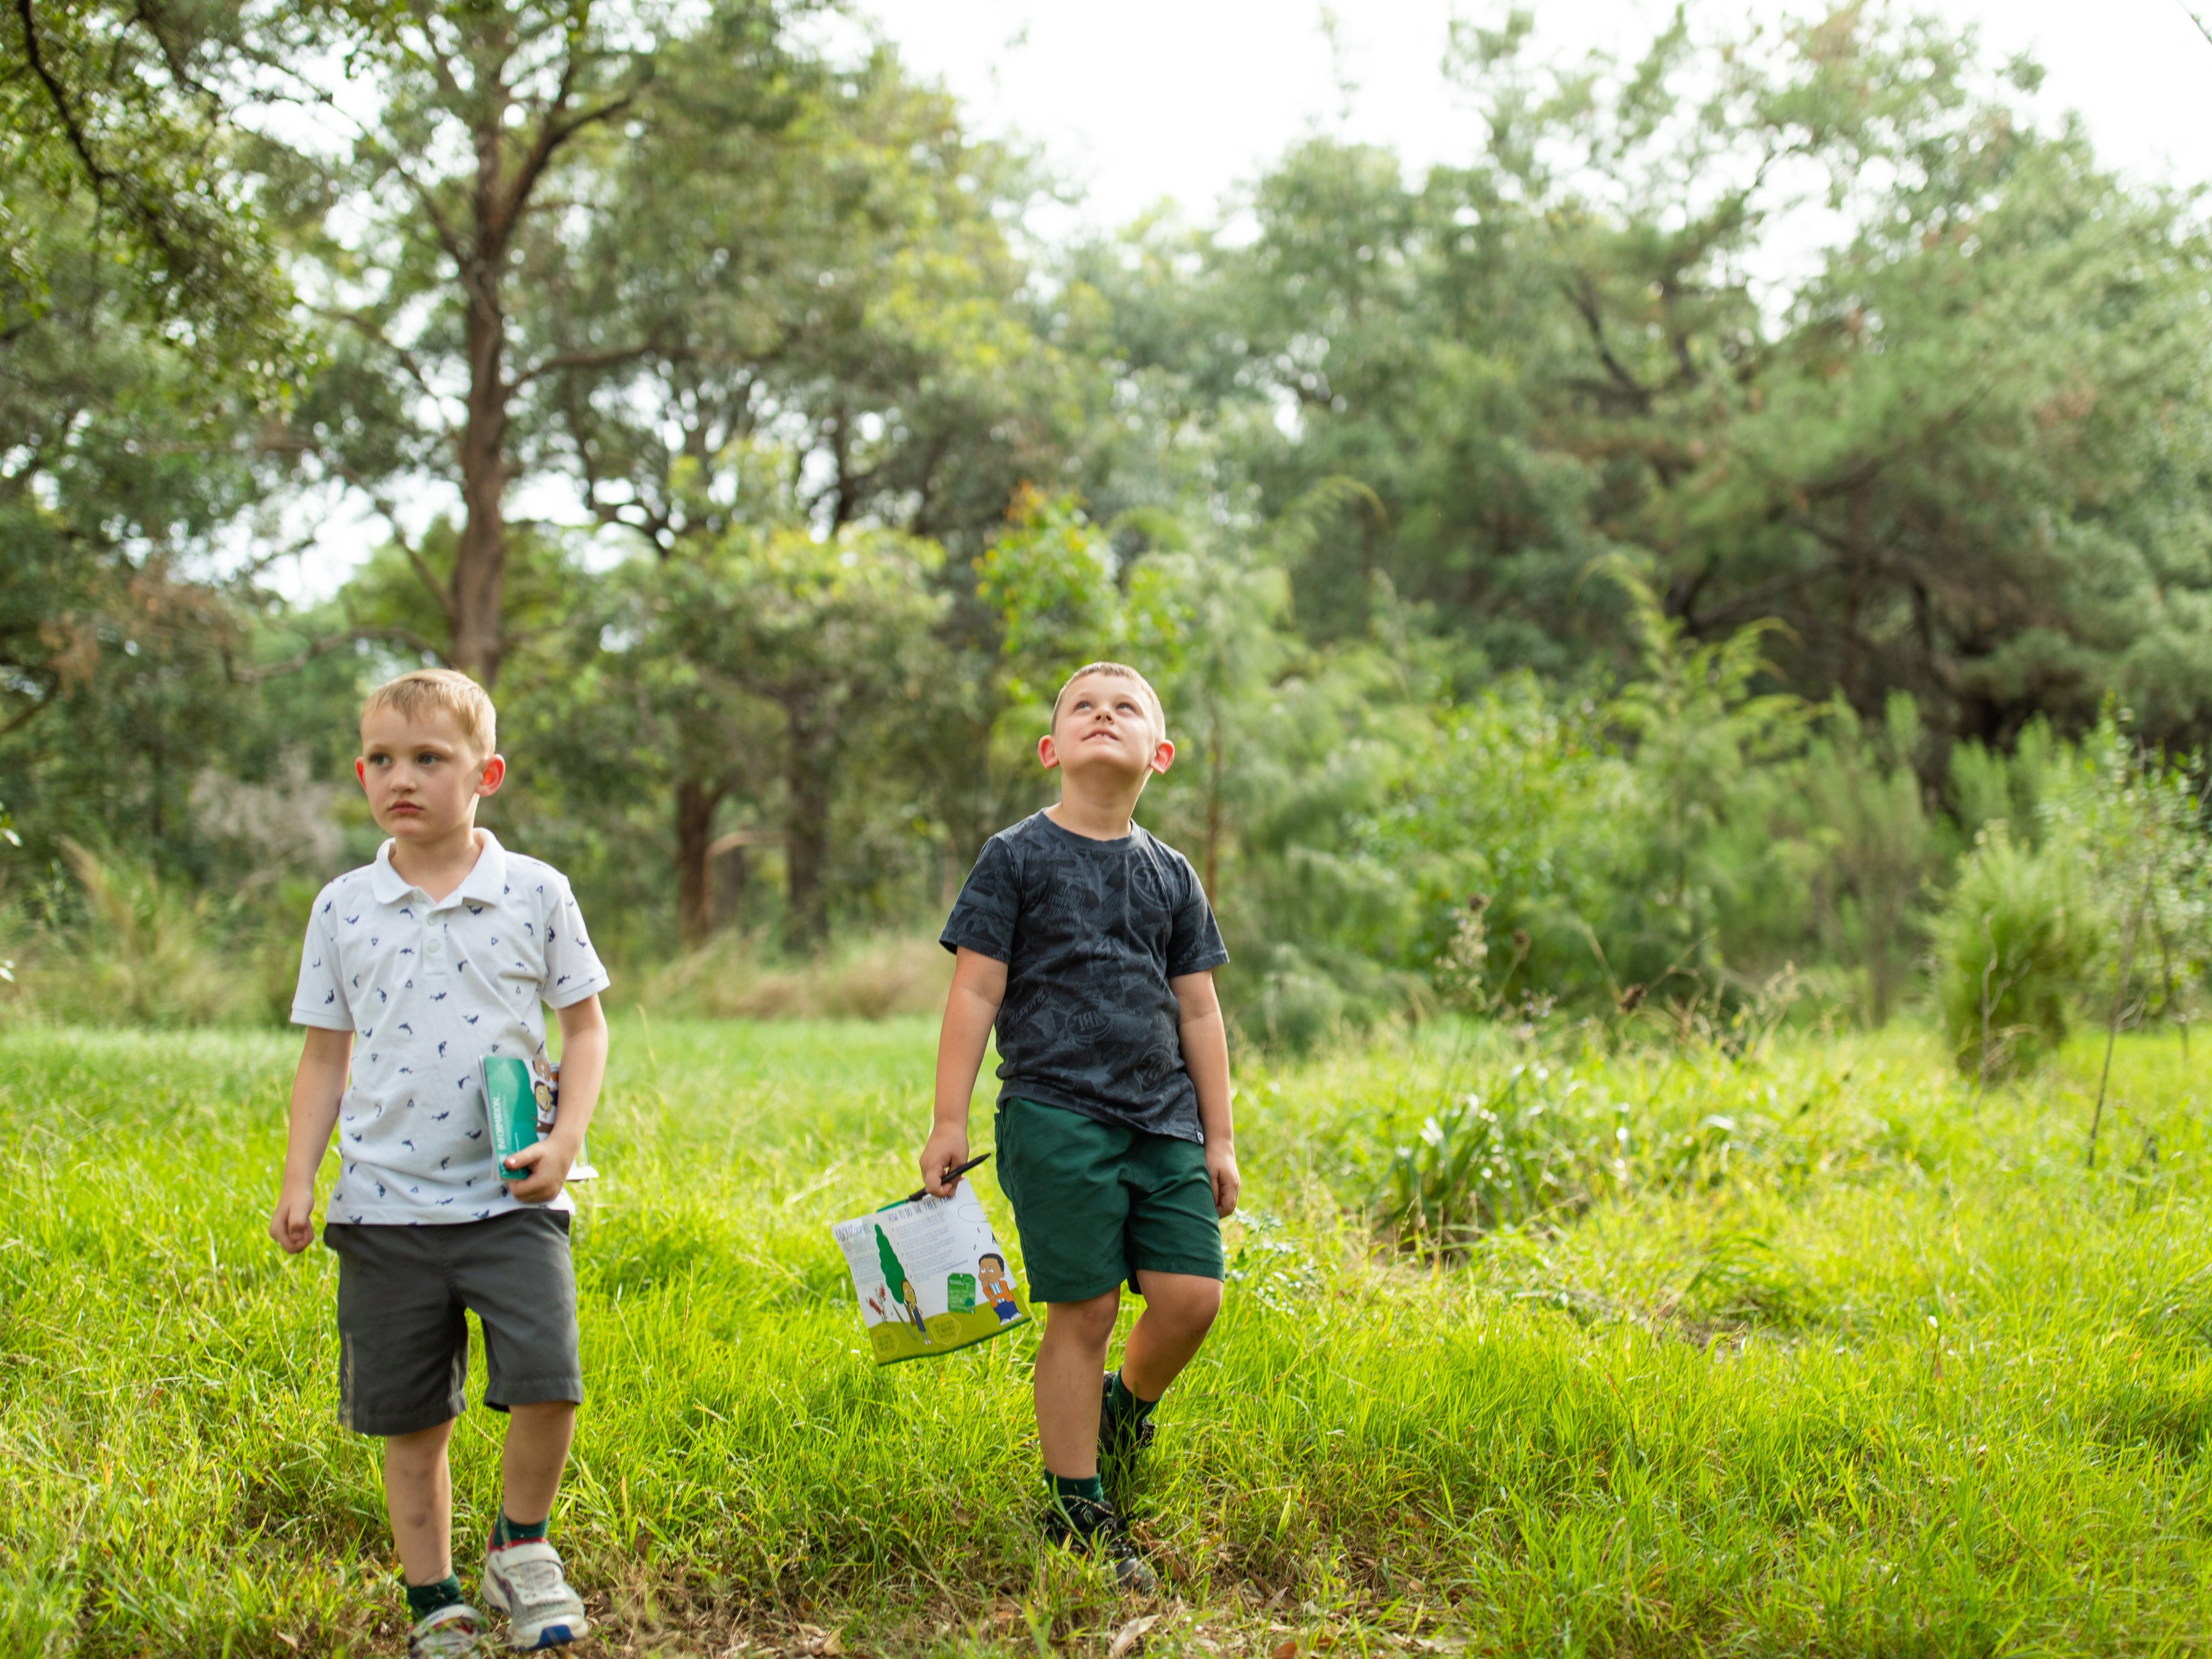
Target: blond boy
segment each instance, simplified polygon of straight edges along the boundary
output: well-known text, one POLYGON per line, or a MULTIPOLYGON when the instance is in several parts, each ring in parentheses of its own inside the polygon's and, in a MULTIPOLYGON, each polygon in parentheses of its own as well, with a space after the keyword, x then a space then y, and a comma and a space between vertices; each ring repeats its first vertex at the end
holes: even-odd
POLYGON ((464 674, 423 670, 379 686, 363 708, 356 775, 386 840, 372 864, 332 880, 314 901, 291 1017, 308 1030, 293 1091, 285 1168, 270 1231, 292 1253, 313 1243, 315 1174, 336 1130, 341 1169, 328 1200, 323 1241, 339 1256, 340 1419, 351 1430, 383 1437, 386 1500, 411 1613, 410 1656, 474 1652, 484 1622, 464 1596, 452 1565, 448 1439, 465 1402, 468 1311, 477 1315, 487 1351, 486 1406, 507 1414, 501 1504, 481 1579, 483 1597, 507 1615, 513 1648, 552 1648, 586 1634, 585 1611, 545 1534, 582 1394, 565 1187, 604 1078, 608 1035, 597 994, 609 984, 564 878, 548 865, 507 851, 474 823, 476 805, 504 781, 490 698, 464 674), (545 1060, 544 1004, 556 1009, 562 1037, 559 1118, 550 1136, 499 1165, 491 1149, 479 1069, 486 1055, 545 1060))
POLYGON ((933 1124, 919 1163, 929 1190, 949 1194, 948 1171, 967 1159, 969 1104, 987 1041, 995 1025, 1002 1086, 994 1124, 999 1179, 1015 1210, 1032 1297, 1048 1305, 1033 1383, 1053 1537, 1100 1556, 1126 1588, 1149 1592, 1158 1580, 1132 1544, 1101 1480, 1101 1453, 1118 1465, 1152 1439, 1152 1409, 1198 1350, 1219 1309, 1224 1272, 1218 1221, 1234 1212, 1238 1194, 1225 1030, 1211 973, 1228 959, 1203 890, 1187 860, 1131 821, 1148 778, 1168 770, 1174 757, 1158 696, 1136 669, 1103 661, 1077 671, 1060 693, 1038 758, 1061 777, 1060 802, 991 838, 966 883, 941 937, 957 958, 938 1052, 933 1124), (1146 1300, 1117 1372, 1101 1377, 1124 1282, 1146 1300))

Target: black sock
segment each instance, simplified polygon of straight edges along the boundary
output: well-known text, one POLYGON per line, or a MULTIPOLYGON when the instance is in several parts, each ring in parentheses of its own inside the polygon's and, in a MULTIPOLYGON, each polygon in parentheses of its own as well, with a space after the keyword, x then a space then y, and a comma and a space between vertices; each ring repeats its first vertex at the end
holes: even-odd
POLYGON ((416 1622, 443 1607, 463 1604, 465 1601, 458 1577, 450 1573, 441 1580, 422 1585, 404 1584, 404 1594, 411 1621, 416 1622))
POLYGON ((1102 1504, 1106 1501, 1102 1478, 1096 1474, 1089 1477, 1070 1478, 1051 1474, 1048 1470, 1046 1478, 1053 1497, 1057 1504, 1070 1498, 1079 1498, 1102 1504))
POLYGON ((514 1522, 507 1515, 502 1506, 492 1533, 490 1542, 494 1547, 515 1542, 541 1540, 545 1538, 550 1519, 528 1524, 514 1522))
POLYGON ((1126 1420, 1133 1425, 1140 1425, 1148 1419, 1158 1403, 1158 1400, 1146 1401, 1137 1395, 1127 1386, 1119 1369, 1112 1376, 1108 1389, 1108 1409, 1115 1420, 1126 1420))

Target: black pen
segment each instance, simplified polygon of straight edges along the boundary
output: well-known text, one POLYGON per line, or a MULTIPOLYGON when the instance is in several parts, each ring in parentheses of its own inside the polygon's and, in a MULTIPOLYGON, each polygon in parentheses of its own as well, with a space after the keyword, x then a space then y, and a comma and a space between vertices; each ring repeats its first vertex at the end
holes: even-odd
MULTIPOLYGON (((948 1182, 954 1182, 989 1158, 991 1153, 986 1152, 953 1168, 943 1177, 948 1182)), ((927 1187, 910 1194, 903 1202, 915 1202, 929 1194, 927 1187)))

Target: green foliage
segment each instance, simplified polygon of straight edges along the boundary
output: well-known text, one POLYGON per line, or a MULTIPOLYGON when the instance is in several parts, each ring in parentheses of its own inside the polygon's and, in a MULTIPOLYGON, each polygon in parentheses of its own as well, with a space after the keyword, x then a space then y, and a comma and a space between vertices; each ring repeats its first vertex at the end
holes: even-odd
MULTIPOLYGON (((264 1013, 264 989, 252 953, 235 947, 253 934, 250 919, 127 858, 104 857, 72 842, 64 844, 86 909, 85 925, 64 933, 49 921, 21 927, 33 959, 26 963, 19 992, 5 1005, 11 1012, 53 1022, 161 1028, 250 1020, 264 1013)), ((27 901, 19 895, 13 907, 21 920, 27 901)))
POLYGON ((1954 1061, 1961 1071, 1985 1081, 2008 1076, 2054 1050, 2066 1035, 2068 998, 2096 952, 2105 918, 2095 910, 2073 863, 2058 852, 2019 844, 2001 821, 1982 832, 1936 921, 1935 945, 1941 1007, 1954 1061))
MULTIPOLYGON (((2043 880, 2074 884, 2106 943, 2002 1019, 2045 1030, 2077 1003, 2108 1024, 2190 1020, 2207 963, 2197 767, 2124 752, 2207 732, 2202 558, 2212 479, 2201 300, 2212 246, 2185 201, 2101 173, 2079 130, 2039 128, 1964 38, 1878 8, 1736 37, 1679 18, 1629 52, 1543 65, 1525 18, 1459 29, 1449 68, 1486 122, 1481 145, 1413 178, 1387 153, 1316 137, 1267 169, 1235 234, 1153 217, 1115 239, 1053 249, 1024 219, 1043 179, 881 45, 814 30, 807 3, 570 9, 531 3, 443 10, 358 5, 27 13, 52 35, 60 98, 32 71, 7 77, 12 265, 0 283, 0 785, 29 830, 20 871, 72 926, 99 927, 60 838, 101 846, 212 905, 250 908, 374 846, 342 776, 359 692, 396 667, 442 659, 495 682, 514 775, 485 822, 571 871, 627 985, 682 953, 705 1006, 742 1004, 771 936, 788 952, 934 927, 984 836, 1051 798, 1033 747, 1058 678, 1097 655, 1137 661, 1162 689, 1178 757, 1141 811, 1197 865, 1236 955, 1223 994, 1248 1044, 1291 1052, 1442 1006, 1523 1024, 1723 1030, 1788 985, 1809 1018, 1885 1019, 1922 1001, 1934 915, 1963 879, 1993 906, 2000 854, 1960 855, 2001 821, 2021 951, 2037 956, 2043 880), (261 584, 285 528, 349 494, 393 529, 331 604, 288 608, 261 584), (240 127, 246 81, 330 112, 337 58, 380 115, 298 149, 240 127), (241 343, 283 283, 315 331, 312 353, 241 343), (1814 253, 1754 291, 1777 235, 1814 253), (451 485, 458 499, 425 526, 402 501, 451 485)), ((1948 922, 1952 976, 1989 965, 1948 922)), ((0 46, 33 71, 18 18, 0 46)))
POLYGON ((2201 787, 2195 773, 2140 749, 2112 709, 2078 745, 2036 732, 2009 766, 1970 750, 1959 757, 1969 799, 2026 808, 2018 835, 2006 819, 1991 817, 1979 832, 1937 923, 1938 994, 1961 1070, 1993 1077, 2033 1062, 2064 1034, 2069 1000, 2087 995, 2094 1018, 2115 1026, 2154 1016, 2186 1022, 2206 968, 2207 867, 2201 787))

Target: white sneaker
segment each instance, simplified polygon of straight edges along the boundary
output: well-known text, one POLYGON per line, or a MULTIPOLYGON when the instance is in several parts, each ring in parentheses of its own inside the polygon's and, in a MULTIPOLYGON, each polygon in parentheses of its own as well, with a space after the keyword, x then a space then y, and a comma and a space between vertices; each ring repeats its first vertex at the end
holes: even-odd
POLYGON ((492 1547, 488 1552, 481 1586, 483 1600, 506 1615, 510 1623, 509 1644, 514 1650, 541 1650, 573 1643, 590 1633, 583 1601, 567 1583, 558 1553, 541 1539, 492 1547))
POLYGON ((483 1633, 481 1616, 475 1608, 462 1602, 436 1609, 416 1623, 410 1630, 407 1651, 410 1659, 460 1659, 479 1653, 483 1633))

